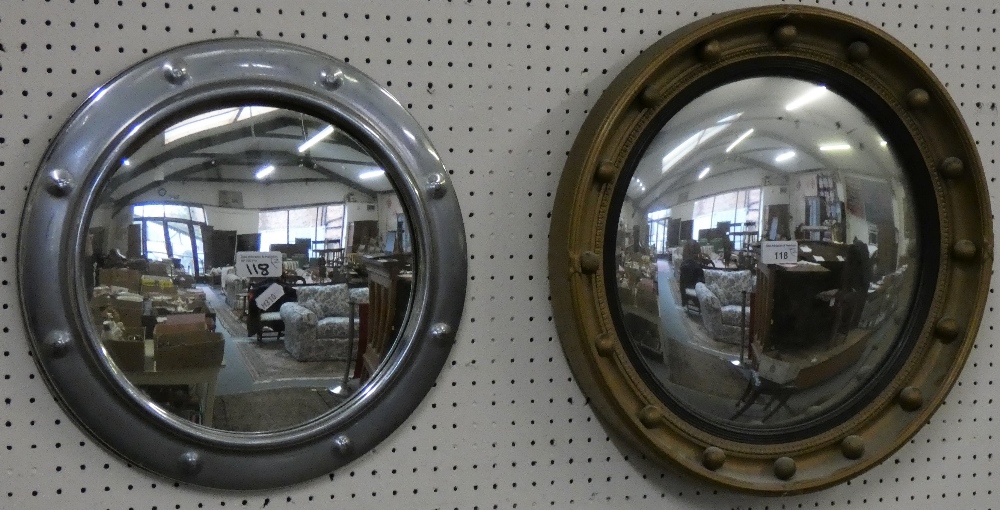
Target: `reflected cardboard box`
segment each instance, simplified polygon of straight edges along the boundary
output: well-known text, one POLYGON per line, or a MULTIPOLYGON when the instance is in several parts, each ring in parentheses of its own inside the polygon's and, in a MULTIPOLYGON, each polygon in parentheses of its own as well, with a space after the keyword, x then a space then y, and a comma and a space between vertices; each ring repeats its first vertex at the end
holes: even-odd
POLYGON ((123 338, 107 339, 103 340, 102 344, 108 355, 120 371, 127 372, 135 372, 144 370, 145 355, 144 329, 140 327, 126 327, 124 331, 123 338))
POLYGON ((224 351, 224 342, 221 334, 205 330, 205 331, 164 335, 156 338, 156 345, 154 357, 157 371, 197 368, 221 367, 224 351))
POLYGON ((171 294, 177 294, 177 289, 170 277, 145 274, 141 276, 141 293, 145 296, 152 293, 171 294))
POLYGON ((155 357, 157 371, 211 367, 221 366, 224 350, 224 341, 221 334, 209 330, 209 318, 202 314, 181 314, 170 316, 166 322, 157 325, 154 329, 155 357))
POLYGON ((122 287, 136 293, 140 292, 142 283, 142 276, 140 272, 135 270, 123 268, 119 268, 107 269, 103 268, 98 270, 98 281, 99 285, 122 287))
POLYGON ((123 323, 125 327, 130 328, 142 327, 143 302, 130 299, 121 299, 117 297, 103 295, 94 297, 90 302, 90 308, 93 319, 99 324, 107 320, 109 312, 118 321, 123 323))
POLYGON ((173 267, 172 263, 164 261, 158 261, 156 262, 149 262, 146 271, 146 275, 168 277, 173 274, 173 267))

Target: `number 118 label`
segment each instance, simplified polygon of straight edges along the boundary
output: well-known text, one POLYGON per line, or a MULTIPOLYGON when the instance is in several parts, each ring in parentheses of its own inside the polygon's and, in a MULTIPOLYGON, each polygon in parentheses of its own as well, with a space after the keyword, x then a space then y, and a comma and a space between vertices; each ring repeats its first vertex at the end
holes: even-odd
POLYGON ((797 262, 798 258, 798 246, 796 241, 763 241, 761 244, 761 263, 768 264, 793 264, 797 262))
POLYGON ((279 252, 237 252, 235 267, 237 276, 252 278, 280 277, 282 270, 282 254, 279 252))

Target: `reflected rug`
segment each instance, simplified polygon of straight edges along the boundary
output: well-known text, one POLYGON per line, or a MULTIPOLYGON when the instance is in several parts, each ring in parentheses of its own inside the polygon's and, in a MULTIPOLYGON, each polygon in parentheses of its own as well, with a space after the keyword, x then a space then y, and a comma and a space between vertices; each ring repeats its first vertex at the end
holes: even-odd
POLYGON ((269 382, 302 379, 324 379, 329 380, 343 377, 346 364, 342 361, 303 362, 297 361, 285 350, 282 342, 272 342, 257 343, 255 339, 243 338, 234 341, 254 382, 269 382))
POLYGON ((213 428, 232 431, 271 431, 283 429, 302 424, 321 415, 341 403, 341 398, 332 394, 325 388, 291 387, 256 391, 215 397, 213 428))
POLYGON ((205 293, 207 306, 216 314, 216 321, 231 337, 247 337, 248 335, 246 324, 239 319, 234 312, 225 302, 224 297, 220 294, 221 290, 206 286, 198 286, 205 293))

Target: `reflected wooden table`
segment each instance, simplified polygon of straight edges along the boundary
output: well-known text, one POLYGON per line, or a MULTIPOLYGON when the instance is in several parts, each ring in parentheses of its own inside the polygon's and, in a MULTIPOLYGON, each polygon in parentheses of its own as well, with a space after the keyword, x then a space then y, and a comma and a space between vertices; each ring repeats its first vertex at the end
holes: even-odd
POLYGON ((159 371, 154 370, 138 372, 124 372, 125 377, 134 385, 139 386, 143 385, 156 386, 179 385, 193 386, 199 397, 199 405, 201 409, 202 424, 209 427, 213 425, 214 401, 218 375, 223 366, 200 367, 181 369, 175 369, 159 371))
MULTIPOLYGON (((213 425, 214 404, 218 375, 225 365, 220 352, 218 358, 199 357, 197 354, 204 351, 192 351, 190 364, 185 360, 177 367, 179 359, 174 356, 157 361, 158 342, 168 342, 165 337, 171 337, 182 342, 187 337, 207 332, 206 318, 204 314, 176 314, 164 317, 158 328, 170 328, 169 333, 157 335, 155 339, 145 339, 144 344, 143 371, 126 371, 123 375, 135 386, 161 386, 182 385, 192 387, 198 396, 202 424, 209 427, 213 425), (209 359, 216 359, 218 362, 210 362, 209 359)), ((162 345, 160 349, 168 349, 162 345)), ((193 349, 198 346, 190 345, 193 349)))

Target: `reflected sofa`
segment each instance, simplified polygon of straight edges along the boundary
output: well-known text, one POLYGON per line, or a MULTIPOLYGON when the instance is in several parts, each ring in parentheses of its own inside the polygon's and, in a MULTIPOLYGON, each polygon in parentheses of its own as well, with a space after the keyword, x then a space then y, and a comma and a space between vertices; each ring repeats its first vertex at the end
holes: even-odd
POLYGON ((297 287, 297 302, 282 303, 279 313, 284 325, 284 348, 297 361, 348 361, 348 350, 356 357, 359 320, 355 310, 355 319, 353 345, 349 341, 350 326, 349 321, 351 298, 357 303, 367 303, 369 291, 368 287, 351 289, 345 284, 303 286, 297 287))
POLYGON ((739 344, 741 340, 741 313, 744 313, 745 326, 749 329, 750 306, 751 302, 750 294, 754 286, 754 278, 750 270, 729 271, 725 270, 704 269, 704 282, 696 283, 695 290, 700 305, 702 321, 710 337, 718 341, 731 344, 739 344), (745 310, 743 306, 743 291, 747 292, 745 310))
POLYGON ((226 302, 231 309, 239 311, 238 309, 242 304, 238 298, 239 294, 243 294, 247 293, 249 281, 247 278, 235 275, 235 268, 231 266, 221 268, 220 278, 226 302))

